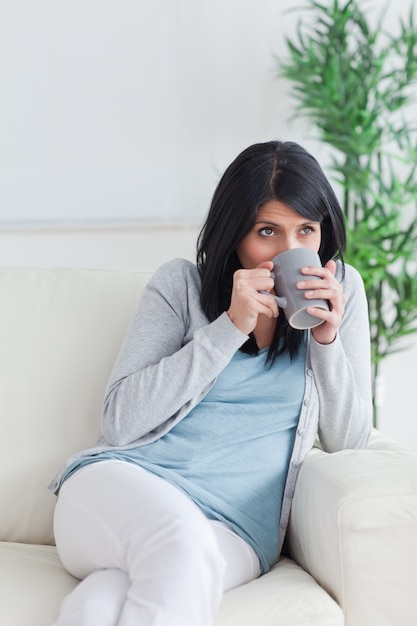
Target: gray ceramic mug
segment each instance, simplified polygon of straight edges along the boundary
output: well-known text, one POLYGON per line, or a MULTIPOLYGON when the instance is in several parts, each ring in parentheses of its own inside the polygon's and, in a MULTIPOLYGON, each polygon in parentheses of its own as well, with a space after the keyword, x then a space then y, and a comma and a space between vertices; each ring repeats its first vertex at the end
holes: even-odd
POLYGON ((313 275, 305 275, 301 273, 301 268, 308 266, 322 267, 319 254, 308 248, 295 248, 284 251, 273 258, 274 268, 271 274, 275 283, 275 298, 278 304, 284 311, 290 325, 296 329, 303 330, 312 328, 321 324, 325 321, 305 311, 309 307, 316 307, 329 310, 328 301, 321 299, 305 299, 305 290, 301 290, 296 287, 296 283, 301 280, 306 281, 319 278, 313 275))

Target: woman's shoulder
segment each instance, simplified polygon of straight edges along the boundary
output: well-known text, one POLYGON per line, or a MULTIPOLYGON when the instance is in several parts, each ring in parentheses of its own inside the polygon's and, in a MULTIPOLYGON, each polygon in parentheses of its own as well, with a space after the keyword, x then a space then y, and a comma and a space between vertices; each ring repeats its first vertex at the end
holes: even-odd
POLYGON ((148 289, 154 289, 164 294, 165 297, 172 302, 186 299, 187 300, 199 300, 201 287, 201 281, 199 271, 195 264, 186 259, 180 258, 175 258, 163 264, 155 271, 148 284, 148 289))
POLYGON ((200 281, 199 272, 195 264, 189 260, 182 258, 175 258, 161 265, 155 272, 151 280, 154 281, 158 281, 171 282, 177 280, 182 280, 198 282, 200 281))

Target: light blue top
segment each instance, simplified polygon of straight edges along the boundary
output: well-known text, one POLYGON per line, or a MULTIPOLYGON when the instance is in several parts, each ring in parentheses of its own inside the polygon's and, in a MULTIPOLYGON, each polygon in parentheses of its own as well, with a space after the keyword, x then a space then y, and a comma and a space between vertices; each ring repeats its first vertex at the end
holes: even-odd
POLYGON ((128 450, 109 451, 85 458, 70 468, 68 474, 89 463, 107 459, 120 459, 135 463, 167 480, 181 489, 198 505, 209 518, 223 521, 252 546, 259 557, 262 571, 266 572, 278 558, 278 532, 282 498, 304 391, 305 379, 305 350, 292 362, 287 354, 281 355, 271 368, 266 362, 266 348, 256 358, 238 351, 218 378, 213 388, 195 408, 169 432, 155 442, 128 450))
MULTIPOLYGON (((157 441, 178 425, 206 396, 247 338, 231 321, 226 312, 210 323, 201 307, 201 275, 195 264, 183 259, 176 259, 163 265, 154 274, 141 295, 108 382, 103 403, 100 438, 94 446, 73 454, 52 477, 47 487, 57 495, 67 470, 85 458, 115 450, 131 450, 157 441)), ((318 438, 323 449, 328 452, 366 447, 372 427, 372 407, 369 328, 366 295, 361 277, 355 269, 338 261, 336 265, 336 277, 341 283, 346 299, 344 314, 335 340, 329 345, 318 344, 311 333, 307 334, 305 378, 303 382, 304 394, 282 502, 279 537, 279 552, 285 537, 298 471, 306 455, 318 438)))

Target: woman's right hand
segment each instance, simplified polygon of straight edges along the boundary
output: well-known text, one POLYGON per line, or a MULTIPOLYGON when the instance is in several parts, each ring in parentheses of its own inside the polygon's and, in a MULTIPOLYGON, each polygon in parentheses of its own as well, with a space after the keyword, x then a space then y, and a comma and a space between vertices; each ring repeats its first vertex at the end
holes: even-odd
POLYGON ((237 328, 242 332, 248 335, 254 330, 257 324, 259 315, 265 315, 269 318, 277 318, 279 313, 278 306, 275 299, 269 295, 260 293, 260 291, 267 291, 273 293, 274 282, 270 274, 273 268, 273 264, 270 260, 262 263, 257 267, 253 269, 240 269, 235 272, 233 278, 233 285, 230 306, 226 313, 237 328))

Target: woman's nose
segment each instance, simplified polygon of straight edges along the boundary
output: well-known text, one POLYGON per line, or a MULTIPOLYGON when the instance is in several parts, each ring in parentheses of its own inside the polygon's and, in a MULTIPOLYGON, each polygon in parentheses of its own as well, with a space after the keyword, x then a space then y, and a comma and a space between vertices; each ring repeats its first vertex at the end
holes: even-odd
POLYGON ((283 251, 291 249, 300 248, 300 243, 298 240, 291 237, 287 237, 285 240, 284 245, 282 252, 283 251))

